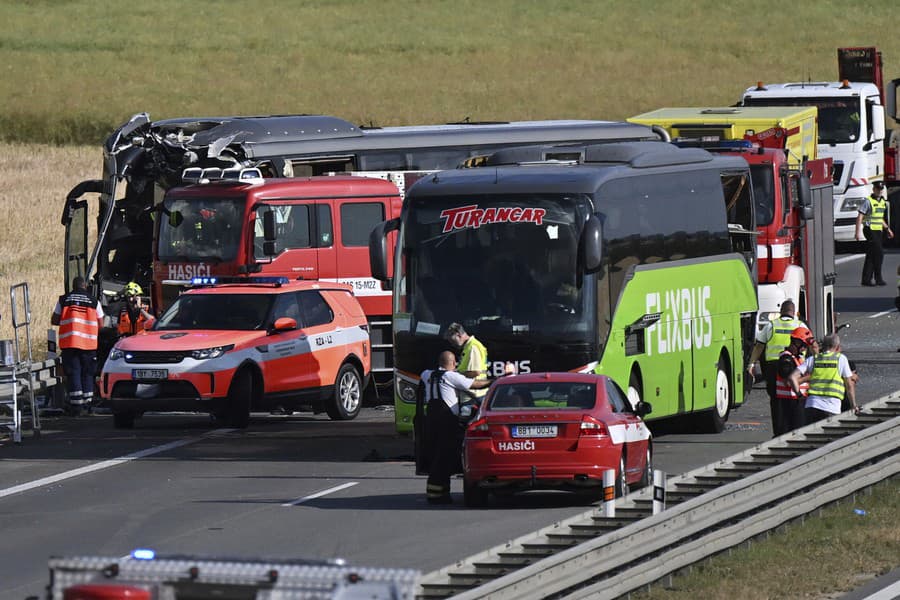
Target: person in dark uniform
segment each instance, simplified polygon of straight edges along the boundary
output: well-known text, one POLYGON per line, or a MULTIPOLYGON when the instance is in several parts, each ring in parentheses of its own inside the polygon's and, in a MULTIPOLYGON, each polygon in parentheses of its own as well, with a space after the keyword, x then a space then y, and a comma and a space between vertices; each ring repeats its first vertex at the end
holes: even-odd
POLYGON ((455 354, 450 351, 444 351, 439 356, 437 369, 422 371, 421 380, 425 384, 426 420, 426 455, 430 458, 428 476, 426 487, 426 499, 431 504, 448 504, 452 502, 450 484, 452 475, 461 471, 461 444, 464 431, 459 419, 459 404, 456 391, 472 390, 489 387, 490 383, 489 379, 472 379, 456 371, 457 362, 455 354))
POLYGON ((866 252, 862 275, 861 286, 886 286, 882 275, 883 253, 883 237, 886 232, 888 238, 893 238, 893 233, 886 219, 888 212, 888 203, 884 197, 884 183, 876 180, 873 184, 873 193, 860 204, 857 217, 855 239, 859 242, 864 234, 866 242, 866 252))

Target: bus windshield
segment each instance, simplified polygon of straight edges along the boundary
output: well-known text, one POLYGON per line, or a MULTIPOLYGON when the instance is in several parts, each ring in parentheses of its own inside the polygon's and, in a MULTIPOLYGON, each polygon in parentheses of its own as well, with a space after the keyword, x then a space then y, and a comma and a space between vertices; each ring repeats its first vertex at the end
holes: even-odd
POLYGON ((823 144, 854 143, 860 139, 860 106, 858 98, 802 98, 749 98, 744 101, 747 106, 816 106, 818 110, 818 143, 823 144))
POLYGON ((549 343, 583 340, 593 332, 595 292, 578 266, 578 244, 590 207, 588 197, 577 194, 515 194, 454 197, 418 197, 411 201, 403 242, 404 285, 397 297, 397 311, 411 315, 411 333, 430 335, 442 330, 452 321, 494 337, 525 336, 531 341, 543 338, 549 343))
POLYGON ((160 226, 158 252, 159 260, 184 262, 201 261, 221 262, 235 260, 240 242, 245 201, 241 198, 192 197, 192 198, 165 199, 160 226))

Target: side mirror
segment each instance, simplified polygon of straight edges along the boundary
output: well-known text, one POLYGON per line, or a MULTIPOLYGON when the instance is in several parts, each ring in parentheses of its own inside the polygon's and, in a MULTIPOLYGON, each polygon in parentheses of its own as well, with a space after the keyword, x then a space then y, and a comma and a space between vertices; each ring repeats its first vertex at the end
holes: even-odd
POLYGON ((635 412, 638 416, 643 417, 651 413, 652 411, 652 407, 650 403, 642 400, 640 400, 635 408, 635 412))
POLYGON ((265 242, 273 242, 277 239, 276 228, 275 211, 271 210, 266 210, 263 214, 263 234, 265 242))
POLYGON ((802 207, 812 207, 812 195, 809 175, 805 172, 800 174, 798 181, 798 204, 802 207))
POLYGON ((143 329, 146 331, 152 330, 152 329, 156 322, 156 318, 150 318, 145 321, 143 325, 143 329))
POLYGON ((592 214, 585 223, 585 227, 582 236, 582 257, 585 271, 589 273, 595 272, 602 267, 603 252, 602 225, 600 220, 597 216, 592 214))
POLYGON ((879 104, 873 104, 871 108, 871 114, 872 122, 870 125, 870 130, 871 134, 869 139, 873 142, 878 142, 884 140, 886 135, 885 118, 885 107, 879 104))
POLYGON ((273 327, 274 332, 278 332, 289 331, 297 329, 297 323, 294 318, 286 317, 277 318, 273 327))
POLYGON ((370 233, 369 242, 370 268, 373 278, 383 282, 389 281, 387 259, 388 255, 387 244, 387 237, 390 232, 399 230, 400 226, 400 218, 395 218, 376 225, 370 233))

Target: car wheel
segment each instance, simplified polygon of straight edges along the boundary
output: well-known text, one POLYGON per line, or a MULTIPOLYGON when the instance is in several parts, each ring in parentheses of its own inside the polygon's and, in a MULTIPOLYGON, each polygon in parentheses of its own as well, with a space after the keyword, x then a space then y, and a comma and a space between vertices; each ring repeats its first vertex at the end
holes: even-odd
POLYGON ((135 414, 131 412, 120 412, 113 414, 114 427, 117 429, 132 429, 134 426, 135 414))
POLYGON ((489 492, 479 486, 475 483, 464 480, 464 505, 471 508, 482 508, 487 506, 489 497, 489 492))
POLYGON ((632 371, 629 379, 629 383, 627 391, 627 398, 634 410, 643 398, 642 383, 639 375, 636 371, 632 371))
POLYGON ((615 486, 615 493, 616 497, 623 497, 627 495, 628 489, 627 479, 625 466, 625 456, 623 452, 620 456, 619 467, 617 474, 615 486))
POLYGON ((715 393, 713 409, 707 412, 703 426, 703 430, 709 433, 718 433, 724 430, 725 424, 729 415, 732 397, 731 382, 729 371, 724 358, 720 358, 717 368, 714 393, 715 393))
POLYGON ((351 420, 359 414, 361 408, 362 390, 362 381, 357 369, 349 363, 344 363, 339 372, 334 387, 333 397, 325 410, 332 420, 351 420))
POLYGON ((645 466, 640 480, 637 487, 639 489, 652 485, 652 454, 649 446, 646 451, 646 455, 645 466))
POLYGON ((250 372, 245 369, 238 372, 234 377, 228 392, 227 400, 229 425, 233 427, 243 429, 248 427, 250 416, 250 409, 252 393, 252 380, 250 372))

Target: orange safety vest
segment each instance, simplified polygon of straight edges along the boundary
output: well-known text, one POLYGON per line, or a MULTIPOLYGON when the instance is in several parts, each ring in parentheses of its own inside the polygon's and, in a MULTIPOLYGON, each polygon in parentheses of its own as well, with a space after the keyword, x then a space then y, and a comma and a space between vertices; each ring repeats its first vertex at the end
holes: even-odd
POLYGON ((123 307, 120 312, 118 320, 118 333, 121 335, 133 335, 143 330, 146 320, 142 312, 139 312, 137 319, 133 324, 127 307, 123 307))
MULTIPOLYGON (((799 400, 804 398, 809 388, 809 382, 802 382, 799 386, 802 395, 796 394, 791 388, 789 380, 783 379, 780 375, 776 375, 776 398, 787 400, 799 400)), ((800 365, 805 361, 800 357, 794 356, 790 351, 786 350, 781 353, 781 356, 788 355, 792 358, 796 366, 800 365)))
POLYGON ((96 350, 98 345, 99 321, 97 309, 97 300, 82 292, 74 291, 60 297, 61 310, 59 323, 58 346, 62 349, 96 350))

